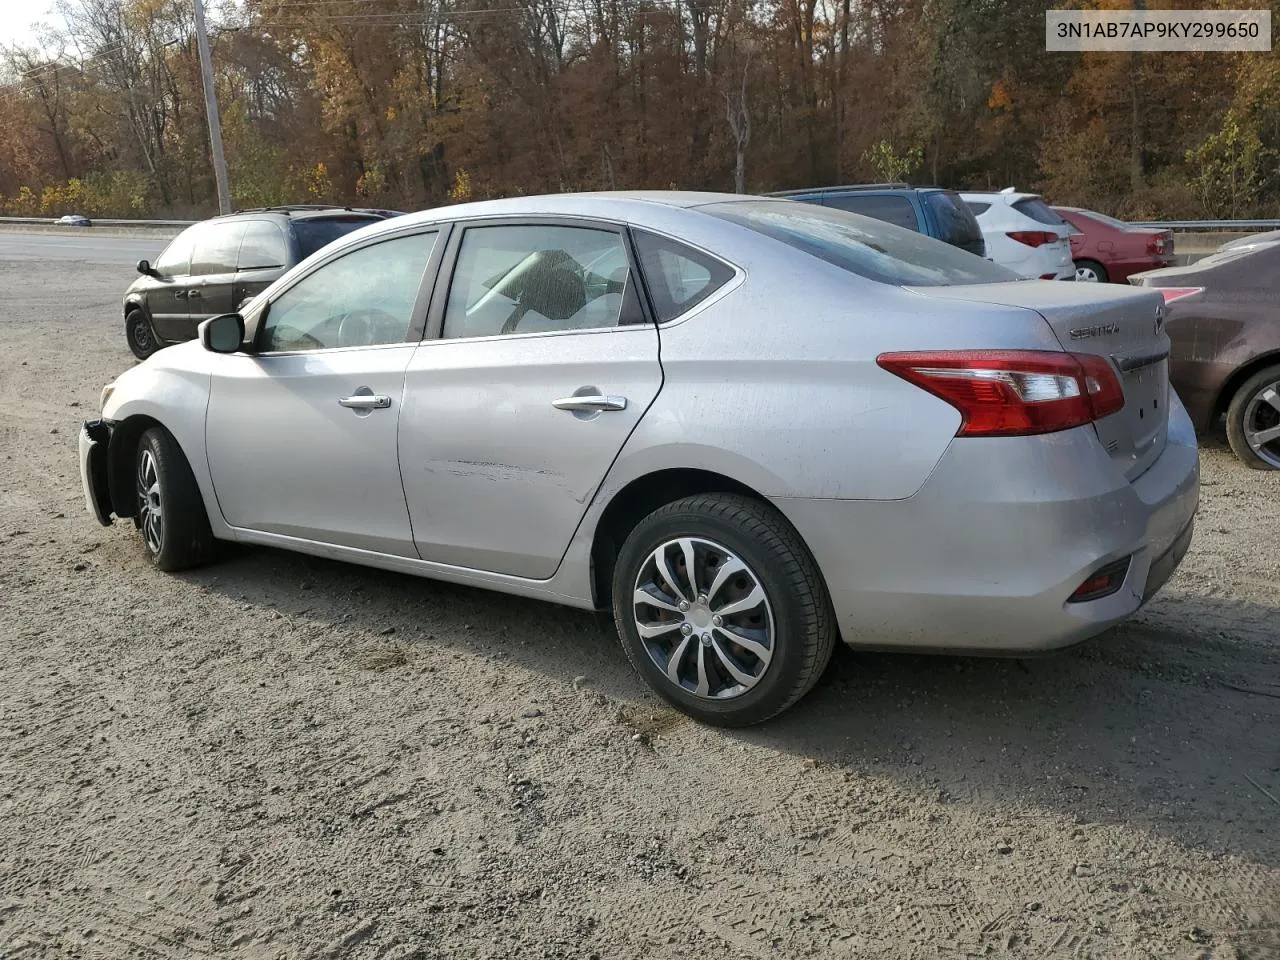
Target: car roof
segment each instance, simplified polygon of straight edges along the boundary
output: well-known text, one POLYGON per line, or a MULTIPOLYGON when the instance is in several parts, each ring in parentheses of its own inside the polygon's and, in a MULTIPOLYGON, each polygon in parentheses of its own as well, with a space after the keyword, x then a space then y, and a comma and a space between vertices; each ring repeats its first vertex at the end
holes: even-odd
POLYGON ((786 198, 790 197, 850 193, 889 193, 936 192, 951 192, 949 188, 932 185, 915 185, 904 183, 884 183, 882 184, 854 184, 773 191, 762 195, 771 198, 786 198))
POLYGON ((1008 192, 1002 191, 983 191, 977 192, 961 191, 960 195, 962 199, 988 202, 1001 201, 1012 204, 1025 199, 1041 199, 1041 195, 1033 193, 1027 193, 1012 191, 1008 192))

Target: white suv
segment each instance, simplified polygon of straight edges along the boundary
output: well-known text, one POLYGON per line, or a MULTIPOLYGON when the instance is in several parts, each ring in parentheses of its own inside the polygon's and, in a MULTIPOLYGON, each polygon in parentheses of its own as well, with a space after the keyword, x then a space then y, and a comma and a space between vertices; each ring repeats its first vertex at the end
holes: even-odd
POLYGON ((1069 238, 1076 230, 1048 206, 1039 195, 1017 192, 1011 187, 996 193, 962 193, 961 197, 974 215, 983 233, 989 258, 1025 278, 1075 280, 1075 269, 1071 254, 1069 238))

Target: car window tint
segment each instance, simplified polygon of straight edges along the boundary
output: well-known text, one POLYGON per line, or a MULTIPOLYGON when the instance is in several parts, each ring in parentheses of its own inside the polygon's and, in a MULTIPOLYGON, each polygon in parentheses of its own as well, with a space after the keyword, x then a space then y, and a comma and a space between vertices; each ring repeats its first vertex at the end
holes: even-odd
POLYGON ((933 191, 924 194, 923 198, 937 221, 940 239, 955 246, 967 249, 971 252, 985 251, 983 243, 983 235, 974 215, 957 194, 946 191, 933 191))
POLYGON ((204 275, 230 273, 236 270, 237 257, 247 224, 243 220, 235 222, 206 224, 206 229, 197 236, 192 256, 191 275, 204 275))
POLYGON ((260 347, 263 351, 298 351, 342 347, 352 347, 401 342, 408 335, 422 279, 436 241, 435 232, 396 238, 352 251, 310 273, 270 303, 262 329, 260 347))
POLYGON ((893 225, 824 208, 781 201, 751 200, 715 203, 697 208, 701 211, 745 227, 860 276, 887 284, 929 286, 1004 282, 1018 279, 1013 272, 945 243, 893 225))
POLYGON ((681 315, 709 296, 731 279, 734 274, 733 269, 721 261, 676 241, 642 231, 633 233, 638 257, 659 322, 666 322, 681 315))
POLYGON ((269 221, 250 221, 247 225, 239 250, 237 265, 239 270, 263 269, 285 266, 288 261, 288 250, 285 236, 277 225, 269 221))
POLYGON ((919 226, 916 214, 910 202, 905 197, 895 196, 836 195, 827 197, 826 206, 888 222, 912 230, 918 230, 919 226))
POLYGON ((1020 199, 1011 205, 1014 209, 1036 221, 1047 225, 1060 226, 1064 225, 1065 221, 1041 199, 1037 197, 1020 199))
POLYGON ((299 247, 300 259, 305 259, 335 240, 371 223, 377 222, 382 218, 367 216, 337 216, 333 217, 314 217, 291 222, 299 247))
POLYGON ((446 338, 479 337, 506 334, 607 328, 642 319, 622 235, 603 229, 554 225, 515 225, 468 228, 463 237, 449 292, 442 334, 446 338))
POLYGON ((980 216, 990 209, 991 204, 987 202, 971 201, 963 201, 975 218, 980 216))
POLYGON ((167 277, 187 275, 190 269, 191 255, 195 240, 204 225, 202 224, 187 229, 170 243, 152 266, 159 275, 167 277))

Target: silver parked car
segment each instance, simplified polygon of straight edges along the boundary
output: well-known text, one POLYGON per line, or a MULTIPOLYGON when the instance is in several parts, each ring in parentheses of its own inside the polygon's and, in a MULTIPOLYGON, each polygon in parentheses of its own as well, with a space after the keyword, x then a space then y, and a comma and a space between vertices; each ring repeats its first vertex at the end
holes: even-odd
POLYGON ((210 559, 216 539, 269 545, 589 608, 611 606, 624 648, 638 671, 675 707, 713 724, 751 724, 779 713, 812 688, 839 638, 857 647, 1013 653, 1054 649, 1093 636, 1134 613, 1169 577, 1188 547, 1199 489, 1193 428, 1169 382, 1160 293, 1133 288, 1026 281, 970 253, 884 222, 790 201, 715 194, 639 193, 532 197, 435 209, 363 228, 290 270, 242 310, 203 322, 198 340, 159 352, 105 387, 101 418, 84 425, 79 450, 88 508, 103 523, 131 517, 155 566, 175 571, 210 559))

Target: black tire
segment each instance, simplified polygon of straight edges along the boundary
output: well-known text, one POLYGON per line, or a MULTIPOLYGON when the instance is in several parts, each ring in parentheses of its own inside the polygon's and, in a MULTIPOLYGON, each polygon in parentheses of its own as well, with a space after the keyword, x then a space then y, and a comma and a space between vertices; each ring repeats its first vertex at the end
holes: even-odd
POLYGON ((144 312, 136 308, 129 311, 126 317, 125 325, 126 339, 131 350, 138 359, 144 360, 158 350, 160 346, 150 322, 144 312))
POLYGON ((1227 435, 1230 446, 1239 459, 1252 468, 1267 470, 1280 469, 1280 439, 1261 444, 1261 453, 1249 442, 1249 434, 1258 428, 1269 429, 1280 425, 1280 412, 1260 398, 1269 387, 1280 393, 1280 364, 1256 372, 1238 388, 1232 398, 1226 414, 1227 435))
POLYGON ((135 524, 141 533, 144 547, 153 564, 160 570, 171 572, 199 566, 212 558, 215 546, 202 496, 188 462, 176 441, 168 431, 160 427, 153 427, 141 435, 134 460, 135 499, 138 505, 135 524), (158 518, 154 508, 157 501, 160 508, 158 518))
POLYGON ((1109 276, 1104 266, 1099 262, 1089 259, 1081 259, 1074 262, 1077 273, 1076 278, 1077 282, 1091 282, 1087 279, 1081 280, 1081 270, 1090 271, 1096 276, 1096 282, 1104 283, 1109 282, 1109 276))
MULTIPOLYGON (((675 708, 699 720, 721 726, 745 726, 763 722, 789 708, 813 687, 830 661, 837 633, 834 613, 824 581, 809 551, 789 523, 772 506, 737 494, 701 494, 675 501, 651 513, 629 533, 619 553, 612 584, 615 625, 628 659, 655 691, 675 708), (747 573, 763 590, 767 609, 772 615, 771 658, 751 687, 727 700, 708 699, 670 680, 640 636, 633 599, 642 574, 652 569, 650 557, 664 544, 683 537, 701 540, 708 566, 703 581, 725 558, 714 556, 718 544, 747 566, 747 573)), ((714 636, 717 644, 731 635, 722 632, 718 626, 689 627, 708 632, 687 638, 696 644, 687 650, 687 657, 716 656, 696 648, 700 636, 714 636)), ((678 649, 682 633, 664 633, 662 642, 678 649)), ((667 619, 687 616, 646 607, 644 611, 667 619)), ((730 578, 717 590, 712 602, 734 586, 730 578)), ((705 670, 727 681, 732 678, 720 667, 705 670)), ((689 566, 678 558, 674 562, 683 570, 689 566)), ((717 649, 741 650, 730 643, 717 649)))

